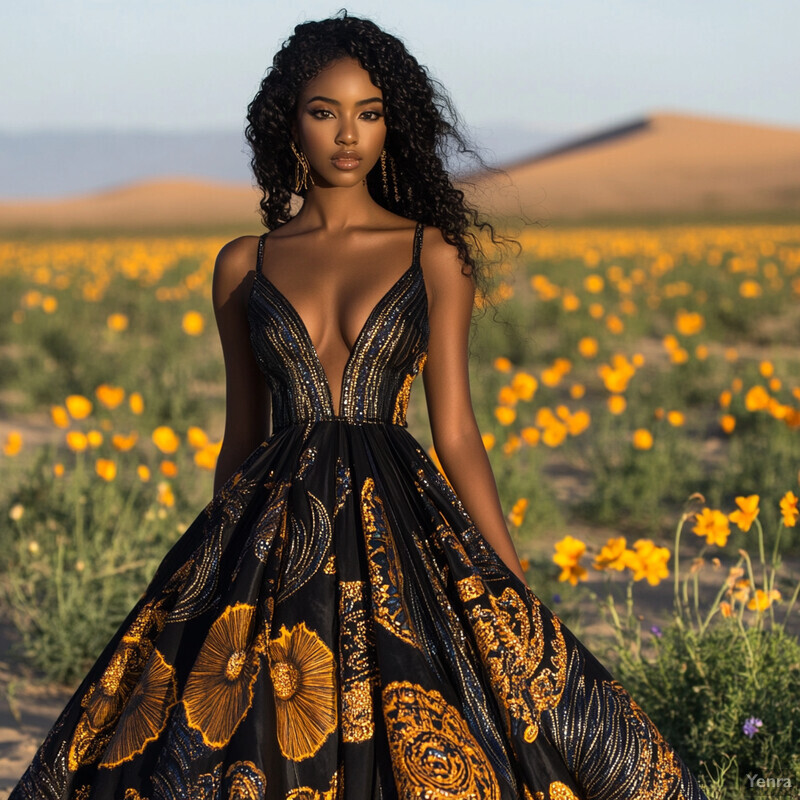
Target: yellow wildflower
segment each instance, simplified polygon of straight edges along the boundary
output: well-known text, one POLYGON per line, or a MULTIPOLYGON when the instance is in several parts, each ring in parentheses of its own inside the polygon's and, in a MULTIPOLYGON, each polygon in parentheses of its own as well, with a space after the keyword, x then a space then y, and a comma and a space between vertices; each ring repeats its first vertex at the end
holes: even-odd
POLYGON ((50 410, 53 423, 58 427, 63 429, 69 427, 70 422, 67 411, 63 406, 53 405, 50 410))
POLYGON ((167 507, 172 507, 175 503, 175 496, 170 484, 165 481, 163 481, 158 484, 157 502, 161 505, 167 507))
POLYGON ((608 403, 609 412, 615 415, 620 415, 625 411, 627 404, 625 397, 617 394, 609 396, 607 403, 608 403))
POLYGON ((657 547, 650 539, 639 539, 634 544, 635 549, 628 557, 628 564, 633 572, 633 580, 638 581, 645 577, 650 585, 658 585, 662 579, 668 578, 669 573, 667 563, 671 555, 669 549, 665 547, 657 547))
POLYGON ((516 405, 519 398, 512 388, 509 386, 504 386, 499 390, 497 401, 499 405, 510 407, 516 405))
POLYGON ((502 448, 505 455, 510 455, 514 452, 519 449, 521 445, 521 441, 520 437, 514 434, 509 434, 507 439, 502 448))
POLYGON ((108 482, 113 481, 117 473, 116 463, 112 460, 108 459, 100 458, 95 461, 95 468, 98 475, 104 480, 108 482))
POLYGON ((578 563, 586 548, 585 543, 571 536, 567 536, 555 544, 556 553, 553 558, 554 563, 562 568, 559 578, 560 583, 567 581, 576 586, 579 580, 585 580, 588 575, 587 570, 578 563))
POLYGON ((500 372, 507 373, 512 370, 512 362, 508 358, 504 357, 498 357, 494 359, 493 365, 496 370, 500 372))
POLYGON ((526 498, 519 498, 514 504, 511 511, 509 512, 508 517, 509 522, 516 527, 520 527, 523 523, 529 502, 526 498))
POLYGON ((124 452, 131 450, 135 445, 138 439, 138 434, 136 431, 132 431, 129 435, 115 434, 112 437, 112 445, 117 451, 124 452))
POLYGON ((75 452, 81 452, 86 450, 88 446, 88 441, 86 436, 83 432, 77 431, 69 431, 66 435, 66 442, 68 447, 75 452))
POLYGON ((89 399, 81 395, 75 395, 67 396, 65 403, 67 409, 72 418, 78 420, 88 417, 91 413, 93 405, 89 399))
POLYGON ((120 332, 125 330, 128 328, 129 322, 127 315, 118 312, 110 314, 107 318, 107 326, 111 331, 120 332))
POLYGON ((505 406, 499 406, 494 409, 495 416, 501 425, 507 426, 514 422, 516 415, 516 411, 512 408, 505 406))
POLYGON ((129 397, 129 406, 132 413, 136 415, 141 415, 144 409, 144 405, 142 395, 138 392, 133 392, 129 397))
POLYGON ((187 431, 187 439, 190 446, 194 449, 200 449, 208 443, 208 436, 203 429, 196 426, 190 426, 187 431))
POLYGON ((653 437, 651 432, 646 429, 640 428, 633 432, 632 438, 633 448, 640 450, 648 450, 652 448, 653 444, 653 437))
POLYGON ((193 336, 198 336, 203 333, 205 322, 203 315, 196 311, 188 311, 183 315, 182 322, 183 331, 188 335, 193 336))
POLYGON ((623 570, 627 565, 627 557, 626 538, 624 537, 609 538, 607 542, 596 557, 593 563, 593 569, 600 571, 606 569, 613 569, 619 571, 623 570))
POLYGON ((546 446, 553 448, 559 446, 564 440, 568 433, 568 428, 561 421, 556 420, 546 427, 542 433, 541 440, 546 446))
POLYGON ((574 383, 570 388, 570 394, 571 398, 576 399, 580 399, 584 397, 585 393, 585 385, 578 383, 574 383))
POLYGON ((750 388, 745 396, 745 406, 748 411, 753 412, 765 409, 769 406, 770 397, 766 389, 762 385, 757 385, 750 388))
POLYGON ((15 456, 21 451, 23 444, 23 439, 22 434, 18 431, 11 431, 7 434, 3 449, 4 454, 11 457, 15 456))
POLYGON ((685 418, 683 413, 677 410, 672 410, 667 413, 667 419, 668 423, 674 427, 679 427, 683 425, 685 421, 685 418))
POLYGON ((768 593, 761 589, 757 589, 755 595, 751 598, 747 604, 748 609, 760 612, 765 610, 770 607, 773 603, 781 601, 781 593, 777 590, 772 590, 768 593))
POLYGON ((524 372, 517 372, 512 380, 510 387, 517 397, 524 401, 530 401, 533 397, 538 387, 538 382, 534 375, 524 372))
POLYGON ((174 461, 168 460, 163 460, 160 464, 160 470, 162 474, 166 477, 175 477, 178 473, 178 468, 174 461))
POLYGON ((114 386, 106 384, 102 384, 95 389, 95 394, 99 402, 107 408, 112 410, 118 407, 124 399, 125 391, 122 387, 114 386))
POLYGON ((746 497, 742 496, 734 498, 738 508, 729 514, 730 521, 735 523, 744 532, 748 532, 752 524, 759 512, 759 495, 751 495, 746 497))
POLYGON ((566 422, 569 434, 573 436, 578 436, 588 428, 591 422, 591 418, 588 411, 581 409, 570 415, 566 422))
POLYGON ((695 515, 696 524, 692 530, 695 534, 701 537, 705 536, 708 544, 714 544, 721 547, 725 545, 730 534, 730 529, 728 517, 722 511, 705 508, 695 515))
POLYGON ((180 441, 174 431, 169 426, 159 426, 153 432, 152 439, 157 448, 164 454, 171 454, 177 451, 180 441))
POLYGON ((595 338, 586 336, 580 339, 577 346, 578 347, 578 351, 582 357, 589 359, 593 358, 597 355, 599 348, 598 342, 595 338))
POLYGON ((760 297, 763 291, 760 284, 754 280, 748 279, 741 282, 739 289, 739 293, 741 297, 749 299, 760 297))
POLYGON ((800 514, 798 507, 798 498, 792 491, 788 491, 780 501, 780 508, 782 516, 782 520, 785 527, 794 527, 800 514))

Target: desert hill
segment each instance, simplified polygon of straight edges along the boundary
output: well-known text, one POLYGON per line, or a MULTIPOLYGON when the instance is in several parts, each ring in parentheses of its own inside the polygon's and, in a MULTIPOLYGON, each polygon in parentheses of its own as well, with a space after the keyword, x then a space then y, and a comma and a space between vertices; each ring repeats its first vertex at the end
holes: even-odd
POLYGON ((672 113, 656 113, 600 131, 524 161, 506 165, 507 178, 473 176, 481 193, 499 213, 516 214, 521 208, 528 216, 560 218, 602 214, 724 212, 800 211, 800 129, 783 128, 672 113))
POLYGON ((60 198, 0 202, 0 229, 36 229, 65 230, 78 228, 95 229, 125 229, 243 225, 253 228, 259 226, 258 209, 259 193, 246 183, 220 182, 179 177, 166 177, 132 183, 104 191, 60 198))
MULTIPOLYGON (((495 213, 515 215, 522 211, 528 218, 572 218, 596 214, 739 213, 800 210, 800 130, 680 114, 660 112, 607 128, 505 167, 505 176, 471 176, 477 201, 495 213)), ((242 225, 248 229, 258 226, 258 191, 246 184, 175 177, 143 181, 100 192, 52 199, 0 202, 0 230, 27 229, 117 228, 126 229, 242 225)))

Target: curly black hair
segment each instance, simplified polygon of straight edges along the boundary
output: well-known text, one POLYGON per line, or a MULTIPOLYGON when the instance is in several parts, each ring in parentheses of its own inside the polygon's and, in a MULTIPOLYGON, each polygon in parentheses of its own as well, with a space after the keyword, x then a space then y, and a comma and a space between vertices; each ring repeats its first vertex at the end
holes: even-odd
POLYGON ((290 219, 296 160, 290 145, 297 101, 303 87, 333 61, 346 57, 357 59, 383 93, 387 132, 385 150, 394 161, 397 192, 384 193, 379 163, 367 175, 367 185, 374 200, 395 214, 439 228, 448 244, 453 245, 480 289, 486 289, 487 243, 503 248, 509 241, 465 199, 464 191, 455 187, 445 166, 448 157, 470 155, 484 167, 485 163, 461 131, 457 115, 445 90, 407 50, 402 42, 367 19, 350 16, 343 10, 338 17, 296 25, 293 35, 282 44, 248 109, 245 136, 252 150, 251 167, 263 195, 260 203, 264 225, 271 230, 290 219))

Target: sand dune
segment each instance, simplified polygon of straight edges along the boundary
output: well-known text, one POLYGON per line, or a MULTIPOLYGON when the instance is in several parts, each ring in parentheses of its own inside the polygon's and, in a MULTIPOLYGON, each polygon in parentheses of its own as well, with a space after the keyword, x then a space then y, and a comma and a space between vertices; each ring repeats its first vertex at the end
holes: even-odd
MULTIPOLYGON (((548 153, 508 166, 504 178, 475 176, 475 199, 492 211, 505 214, 523 213, 534 219, 579 217, 594 214, 613 214, 727 212, 731 213, 800 210, 800 130, 672 113, 656 113, 599 131, 548 153)), ((249 185, 176 178, 159 178, 92 194, 48 200, 0 202, 0 229, 142 228, 146 227, 242 225, 248 228, 260 225, 257 213, 258 193, 249 185)))
POLYGON ((800 130, 751 124, 670 113, 655 113, 636 121, 604 130, 564 148, 506 168, 507 178, 478 179, 479 193, 501 213, 517 213, 521 208, 528 216, 557 218, 595 214, 614 214, 680 212, 753 212, 800 209, 800 130))
POLYGON ((133 183, 109 190, 85 195, 44 200, 14 201, 0 202, 0 229, 25 228, 67 229, 82 228, 105 229, 158 228, 178 225, 203 226, 245 225, 251 227, 260 225, 258 214, 259 192, 246 184, 216 182, 179 177, 165 178, 133 183))

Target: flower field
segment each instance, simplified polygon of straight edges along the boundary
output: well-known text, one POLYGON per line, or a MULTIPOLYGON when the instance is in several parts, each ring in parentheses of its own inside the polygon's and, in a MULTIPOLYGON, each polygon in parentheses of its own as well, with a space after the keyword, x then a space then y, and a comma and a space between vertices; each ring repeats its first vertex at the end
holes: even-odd
MULTIPOLYGON (((568 608, 593 577, 628 582, 628 617, 622 620, 609 593, 608 613, 619 638, 620 670, 635 684, 647 654, 629 591, 674 584, 676 618, 698 635, 743 635, 754 682, 759 680, 748 631, 780 628, 796 616, 800 431, 800 225, 683 226, 532 229, 521 236, 522 255, 499 268, 471 340, 474 405, 517 547, 539 596, 568 608), (704 574, 720 589, 708 599, 701 590, 704 574)), ((0 244, 0 593, 3 611, 20 632, 23 656, 53 679, 68 682, 80 677, 144 587, 167 549, 209 500, 223 426, 224 372, 209 296, 214 259, 225 237, 174 236, 97 237, 6 240, 0 244)), ((421 380, 409 407, 409 428, 433 455, 421 380)), ((769 732, 768 718, 742 700, 750 728, 739 736, 757 742, 769 732)), ((689 639, 671 639, 664 630, 662 655, 675 657, 689 639)))

